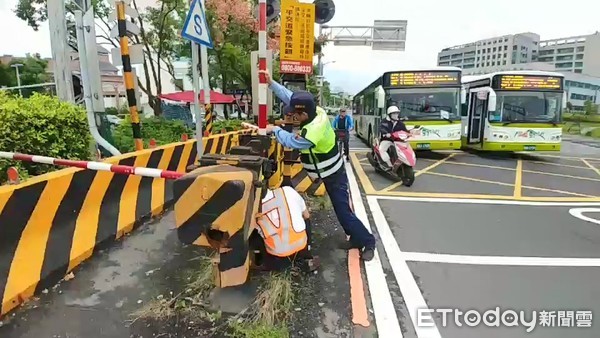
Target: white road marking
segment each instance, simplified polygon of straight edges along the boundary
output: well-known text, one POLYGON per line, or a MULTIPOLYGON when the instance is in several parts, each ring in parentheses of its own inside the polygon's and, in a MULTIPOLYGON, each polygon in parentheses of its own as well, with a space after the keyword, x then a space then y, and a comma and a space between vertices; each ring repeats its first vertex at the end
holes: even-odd
POLYGON ((568 212, 573 216, 582 220, 600 225, 600 220, 595 218, 588 217, 583 215, 584 212, 600 212, 600 208, 576 208, 568 210, 570 211, 568 212))
MULTIPOLYGON (((371 297, 377 331, 379 337, 388 337, 401 338, 403 337, 398 319, 387 283, 379 255, 376 250, 374 258, 370 261, 365 263, 365 268, 368 286, 371 297)), ((357 216, 372 233, 371 228, 361 196, 360 190, 354 174, 352 166, 348 162, 346 169, 349 182, 353 206, 357 216)))
POLYGON ((549 257, 539 257, 491 256, 482 256, 464 255, 444 254, 420 252, 402 252, 402 259, 409 261, 435 263, 462 264, 473 265, 487 265, 510 266, 541 266, 564 267, 600 267, 600 258, 571 258, 549 257))
POLYGON ((419 326, 417 318, 418 309, 424 309, 428 307, 414 277, 407 264, 391 230, 376 198, 368 195, 367 199, 374 221, 394 274, 409 312, 413 325, 418 337, 441 337, 438 329, 436 325, 429 327, 419 326))
POLYGON ((501 200, 473 199, 451 198, 418 197, 408 197, 384 195, 368 195, 371 197, 382 200, 392 200, 407 201, 422 202, 445 203, 454 203, 477 204, 489 204, 506 205, 529 206, 544 206, 548 207, 565 206, 600 206, 600 202, 547 202, 525 201, 501 200))

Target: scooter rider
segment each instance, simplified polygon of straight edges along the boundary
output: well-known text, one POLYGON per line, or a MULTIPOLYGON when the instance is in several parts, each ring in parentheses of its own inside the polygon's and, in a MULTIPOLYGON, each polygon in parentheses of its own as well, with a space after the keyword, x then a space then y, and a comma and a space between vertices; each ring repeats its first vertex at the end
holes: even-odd
POLYGON ((408 131, 405 125, 399 118, 400 113, 400 109, 396 106, 390 106, 387 110, 387 117, 381 121, 379 130, 381 135, 380 140, 379 147, 379 151, 381 158, 388 167, 387 169, 391 169, 392 165, 388 151, 389 147, 393 146, 393 139, 391 138, 391 134, 398 131, 403 131, 408 132, 408 131))

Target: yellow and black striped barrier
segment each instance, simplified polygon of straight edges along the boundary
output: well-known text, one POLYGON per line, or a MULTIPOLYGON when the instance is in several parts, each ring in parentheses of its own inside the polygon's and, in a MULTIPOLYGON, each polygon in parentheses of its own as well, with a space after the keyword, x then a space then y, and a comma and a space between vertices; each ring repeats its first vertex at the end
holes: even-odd
MULTIPOLYGON (((0 284, 1 316, 38 292, 54 285, 83 261, 90 257, 99 245, 117 240, 147 217, 160 214, 173 199, 172 182, 159 178, 120 175, 109 172, 69 168, 34 177, 20 184, 0 187, 0 284)), ((194 142, 187 141, 109 158, 105 162, 122 165, 150 167, 183 172, 187 166, 195 161, 197 154, 194 142)))
POLYGON ((204 155, 199 166, 174 182, 175 201, 175 220, 180 241, 187 244, 210 246, 220 251, 215 266, 216 286, 223 287, 240 285, 246 283, 250 267, 250 252, 248 239, 255 226, 254 216, 259 212, 261 192, 263 188, 263 173, 265 158, 251 155, 204 155))
POLYGON ((204 105, 205 113, 205 129, 207 136, 211 136, 213 132, 213 121, 214 119, 212 111, 212 107, 210 103, 208 103, 204 105))
POLYGON ((139 117, 137 109, 137 101, 135 92, 134 79, 132 71, 131 60, 129 52, 129 44, 127 36, 125 2, 123 1, 116 1, 116 6, 118 33, 120 44, 121 56, 123 68, 123 74, 127 98, 131 120, 133 136, 136 150, 143 150, 143 145, 139 117))

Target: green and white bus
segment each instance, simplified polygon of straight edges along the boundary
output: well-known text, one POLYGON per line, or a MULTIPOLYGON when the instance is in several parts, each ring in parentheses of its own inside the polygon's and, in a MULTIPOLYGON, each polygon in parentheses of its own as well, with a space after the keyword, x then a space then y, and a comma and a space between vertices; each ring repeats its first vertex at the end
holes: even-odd
POLYGON ((488 151, 507 151, 511 152, 528 151, 560 151, 562 132, 561 124, 562 118, 562 112, 566 105, 567 100, 563 85, 564 77, 561 73, 535 71, 505 71, 477 76, 463 76, 462 111, 462 147, 488 151))
POLYGON ((355 120, 355 129, 358 136, 371 145, 374 139, 379 137, 379 126, 382 118, 385 118, 387 108, 392 105, 398 106, 401 111, 400 115, 409 130, 419 126, 410 140, 411 146, 417 150, 443 150, 460 149, 461 145, 461 69, 456 67, 435 67, 428 69, 412 69, 387 72, 354 96, 353 103, 353 116, 355 120))

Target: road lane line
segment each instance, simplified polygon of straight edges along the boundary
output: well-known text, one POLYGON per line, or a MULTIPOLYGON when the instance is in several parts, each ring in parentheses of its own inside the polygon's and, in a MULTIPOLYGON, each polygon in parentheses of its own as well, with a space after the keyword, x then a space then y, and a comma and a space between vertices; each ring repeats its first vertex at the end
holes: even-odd
POLYGON ((487 265, 510 266, 541 266, 564 267, 600 267, 600 258, 572 258, 550 257, 532 257, 498 256, 484 256, 466 255, 444 254, 420 252, 402 252, 402 259, 408 261, 434 263, 459 264, 472 265, 487 265))
POLYGON ((600 176, 600 170, 598 169, 590 163, 585 159, 582 159, 582 162, 586 164, 588 167, 594 171, 600 176))
MULTIPOLYGON (((383 196, 405 197, 409 197, 413 198, 418 197, 448 199, 468 200, 470 199, 493 200, 504 200, 520 202, 520 201, 527 202, 574 202, 589 203, 600 202, 600 197, 538 197, 522 196, 519 200, 515 200, 511 195, 474 194, 446 193, 424 192, 400 191, 390 191, 382 193, 375 192, 369 196, 375 196, 379 198, 383 196)), ((542 189, 540 188, 530 187, 534 189, 542 189)))
POLYGON ((600 182, 600 179, 591 178, 564 174, 546 172, 529 170, 523 170, 523 173, 529 173, 534 174, 547 175, 575 179, 593 181, 600 182))
POLYGON ((522 186, 522 170, 523 164, 521 159, 520 158, 517 162, 515 177, 514 190, 513 197, 517 199, 521 198, 522 186))
POLYGON ((590 217, 586 216, 583 215, 584 212, 600 212, 600 208, 576 208, 568 210, 570 211, 568 212, 573 216, 582 220, 600 225, 600 219, 590 217))
POLYGON ((406 305, 414 328, 419 338, 424 337, 432 338, 441 337, 438 329, 434 322, 430 327, 418 326, 417 314, 419 309, 427 309, 428 307, 416 281, 406 262, 395 238, 380 207, 376 197, 368 196, 367 199, 374 221, 397 282, 406 305))
POLYGON ((424 174, 431 175, 445 177, 459 179, 476 182, 481 183, 493 184, 497 185, 513 187, 514 186, 513 184, 495 181, 480 179, 469 177, 457 175, 441 173, 433 172, 427 172, 424 174))
MULTIPOLYGON (((482 183, 499 185, 502 186, 515 187, 515 195, 509 198, 518 199, 522 199, 520 192, 518 196, 516 195, 517 191, 517 187, 515 185, 507 183, 494 181, 480 179, 462 176, 449 174, 440 173, 432 172, 428 172, 424 174, 431 175, 452 178, 482 183)), ((527 189, 557 193, 562 194, 582 197, 589 198, 595 198, 599 196, 597 196, 571 192, 560 190, 544 188, 535 187, 531 186, 520 186, 522 188, 518 190, 527 189)))
MULTIPOLYGON (((371 298, 377 331, 378 337, 386 337, 403 338, 398 318, 387 283, 379 255, 376 249, 374 258, 370 261, 364 263, 369 291, 371 298)), ((360 190, 351 165, 347 163, 346 170, 349 182, 352 202, 356 215, 371 232, 372 231, 362 199, 360 190)), ((358 171, 360 166, 353 167, 358 171)), ((353 162, 357 159, 353 157, 353 162)))
POLYGON ((375 198, 379 200, 398 200, 412 202, 450 203, 479 204, 509 205, 526 206, 555 207, 558 206, 600 206, 600 199, 596 202, 565 202, 557 201, 559 202, 551 201, 547 202, 535 201, 525 201, 521 200, 517 201, 513 200, 477 199, 457 198, 417 197, 400 196, 380 195, 376 195, 375 198))
MULTIPOLYGON (((350 156, 352 167, 354 167, 356 171, 356 175, 358 176, 361 183, 365 192, 367 195, 372 194, 374 194, 376 191, 364 170, 361 165, 358 158, 355 153, 351 153, 350 156)), ((357 191, 360 192, 360 190, 357 191)), ((353 176, 353 171, 352 174, 353 176)))
POLYGON ((584 194, 571 192, 560 190, 543 188, 530 186, 524 186, 521 188, 527 189, 536 190, 540 191, 551 192, 568 195, 584 197, 591 198, 595 198, 599 196, 597 196, 584 194))
POLYGON ((570 165, 558 163, 546 162, 542 161, 538 161, 526 160, 527 163, 530 163, 544 165, 551 165, 561 167, 589 170, 590 168, 583 166, 570 165))
MULTIPOLYGON (((421 176, 420 175, 428 172, 428 171, 433 169, 450 159, 457 155, 459 153, 450 153, 448 156, 432 164, 431 165, 420 170, 415 173, 415 177, 421 176)), ((397 182, 379 191, 383 192, 387 192, 392 190, 398 187, 404 183, 401 182, 397 182)))

